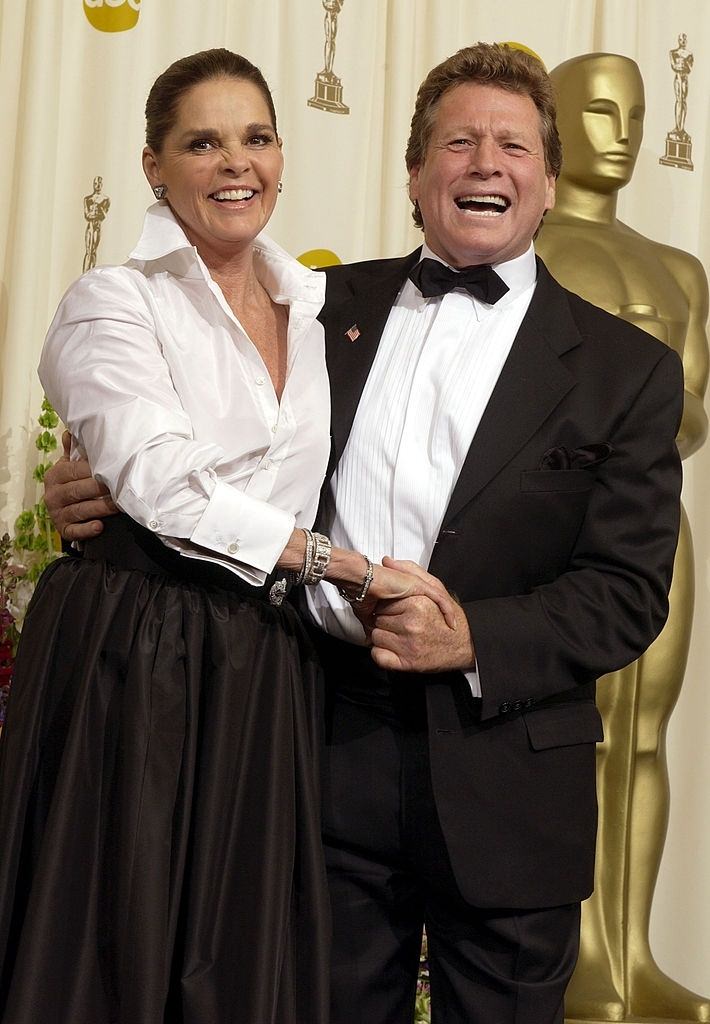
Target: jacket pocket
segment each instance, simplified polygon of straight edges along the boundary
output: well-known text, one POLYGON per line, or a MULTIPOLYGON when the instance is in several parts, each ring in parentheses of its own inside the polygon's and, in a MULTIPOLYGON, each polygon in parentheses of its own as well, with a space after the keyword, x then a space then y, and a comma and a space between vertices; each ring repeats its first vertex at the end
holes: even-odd
POLYGON ((590 701, 577 701, 524 712, 523 717, 531 747, 535 750, 540 750, 580 744, 601 742, 604 738, 602 718, 595 704, 590 701))
POLYGON ((585 470, 535 470, 521 472, 521 490, 526 491, 548 492, 553 491, 566 491, 583 492, 591 490, 594 484, 594 476, 585 470))

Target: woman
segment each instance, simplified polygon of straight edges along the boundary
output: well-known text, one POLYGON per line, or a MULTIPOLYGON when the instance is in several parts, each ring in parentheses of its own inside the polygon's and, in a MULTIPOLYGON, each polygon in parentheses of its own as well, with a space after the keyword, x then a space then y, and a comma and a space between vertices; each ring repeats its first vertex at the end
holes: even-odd
POLYGON ((425 592, 448 611, 448 597, 432 579, 372 566, 362 554, 337 549, 310 531, 328 455, 328 391, 319 314, 325 283, 260 234, 275 207, 283 163, 270 92, 257 68, 227 50, 212 50, 177 61, 157 79, 147 100, 144 170, 159 202, 147 212, 143 234, 127 265, 93 270, 72 286, 59 307, 43 351, 39 372, 48 395, 123 512, 79 559, 59 559, 41 579, 23 631, 2 753, 0 920, 3 1024, 159 1024, 322 1023, 327 1015, 327 908, 320 848, 314 759, 316 664, 297 617, 283 598, 285 569, 300 583, 335 582, 365 615, 379 597, 425 592))

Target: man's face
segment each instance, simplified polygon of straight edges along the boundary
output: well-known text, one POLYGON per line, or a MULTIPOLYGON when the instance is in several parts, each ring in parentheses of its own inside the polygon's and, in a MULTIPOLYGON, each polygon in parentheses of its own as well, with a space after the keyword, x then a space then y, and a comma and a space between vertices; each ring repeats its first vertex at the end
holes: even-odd
POLYGON ((410 197, 419 202, 427 245, 450 265, 459 267, 482 263, 498 263, 517 257, 527 250, 545 212, 554 205, 555 177, 546 173, 539 114, 531 97, 491 85, 468 82, 453 87, 441 97, 424 162, 410 170, 410 197))

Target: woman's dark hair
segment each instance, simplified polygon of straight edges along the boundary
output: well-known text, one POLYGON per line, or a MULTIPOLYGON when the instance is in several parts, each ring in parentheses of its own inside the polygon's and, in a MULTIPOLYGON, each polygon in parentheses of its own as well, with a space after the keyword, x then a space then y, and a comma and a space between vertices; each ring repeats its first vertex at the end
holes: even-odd
POLYGON ((146 122, 146 143, 155 153, 160 152, 166 136, 176 122, 178 105, 187 91, 201 82, 225 77, 252 82, 260 91, 269 109, 274 130, 277 131, 275 108, 269 88, 260 70, 244 57, 224 48, 216 48, 198 52, 175 61, 155 80, 147 98, 145 110, 146 122))

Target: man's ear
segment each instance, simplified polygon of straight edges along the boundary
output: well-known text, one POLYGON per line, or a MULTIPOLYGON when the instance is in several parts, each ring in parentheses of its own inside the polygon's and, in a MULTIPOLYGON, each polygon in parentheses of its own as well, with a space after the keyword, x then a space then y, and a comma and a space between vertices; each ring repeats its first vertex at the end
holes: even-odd
POLYGON ((554 175, 547 175, 547 180, 545 202, 544 212, 546 212, 554 207, 556 199, 556 179, 554 175))
POLYGON ((408 186, 409 198, 414 204, 418 199, 418 182, 420 167, 418 164, 412 167, 409 172, 409 182, 408 186))

